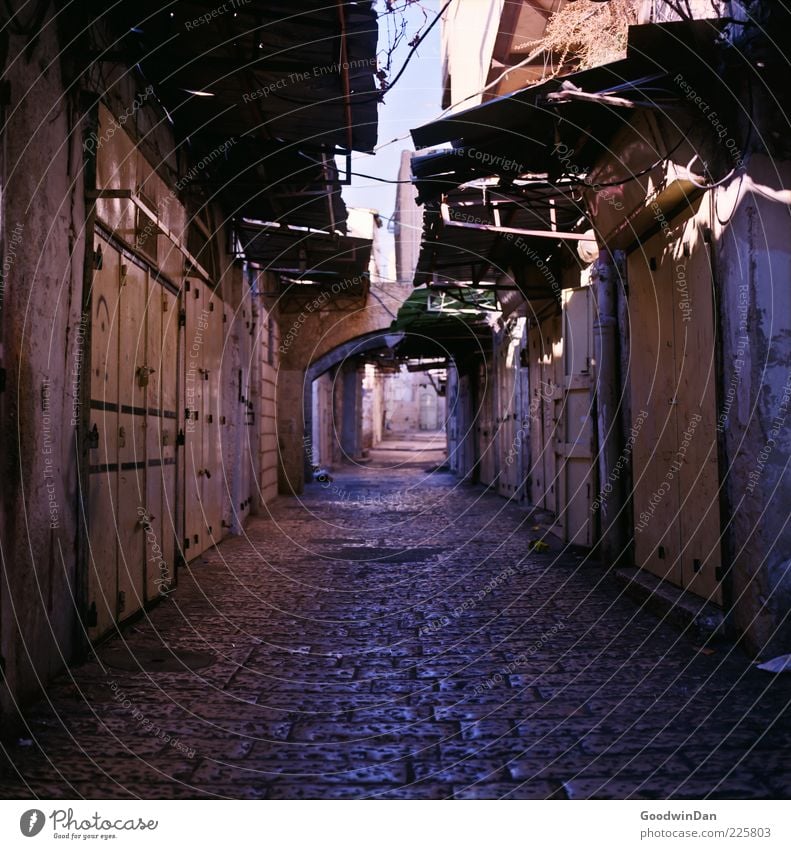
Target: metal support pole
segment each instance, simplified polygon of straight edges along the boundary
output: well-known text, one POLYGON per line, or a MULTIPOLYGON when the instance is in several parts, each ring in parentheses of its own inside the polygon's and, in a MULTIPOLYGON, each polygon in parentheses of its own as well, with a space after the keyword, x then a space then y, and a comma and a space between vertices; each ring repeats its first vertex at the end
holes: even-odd
POLYGON ((599 490, 600 550, 603 561, 608 566, 616 565, 624 551, 624 507, 623 484, 619 460, 623 449, 618 417, 619 393, 618 367, 616 270, 613 257, 603 250, 597 263, 595 275, 597 282, 597 315, 593 326, 596 367, 596 396, 599 490))

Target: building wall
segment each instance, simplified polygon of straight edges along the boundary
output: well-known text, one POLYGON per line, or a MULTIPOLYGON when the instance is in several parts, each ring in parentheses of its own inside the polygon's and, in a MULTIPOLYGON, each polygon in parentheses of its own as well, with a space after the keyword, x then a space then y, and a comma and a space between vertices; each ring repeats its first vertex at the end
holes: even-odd
MULTIPOLYGON (((636 545, 636 562, 705 598, 722 604, 754 653, 779 653, 791 647, 787 615, 791 602, 788 531, 785 521, 789 482, 785 463, 789 446, 786 414, 791 404, 788 337, 789 305, 784 281, 789 265, 789 226, 787 214, 789 163, 757 153, 746 157, 746 173, 710 191, 694 194, 681 215, 675 217, 664 207, 694 151, 682 144, 665 171, 618 189, 618 204, 642 237, 628 264, 631 338, 641 340, 637 350, 632 342, 631 415, 622 436, 638 434, 618 450, 634 457, 631 534, 653 532, 652 542, 642 554, 636 545), (670 472, 669 460, 681 451, 684 455, 678 475, 682 485, 648 509, 636 506, 643 481, 657 492, 670 472), (676 363, 669 379, 652 367, 656 385, 652 392, 639 390, 639 354, 660 344, 654 360, 662 366, 676 363), (679 559, 658 556, 669 527, 677 527, 679 559), (679 416, 681 443, 666 446, 668 410, 679 416), (648 290, 645 309, 635 309, 635 289, 648 290), (676 328, 670 336, 662 329, 665 324, 676 328)), ((645 144, 646 128, 654 119, 638 114, 633 135, 625 132, 612 144, 613 156, 606 158, 593 180, 616 181, 621 161, 634 173, 656 159, 656 150, 645 144)), ((615 248, 621 247, 611 203, 593 203, 598 225, 615 248)), ((698 145, 698 153, 725 171, 728 167, 727 150, 713 138, 698 145)), ((667 146, 679 141, 670 122, 660 122, 651 132, 667 146)))
POLYGON ((254 507, 275 494, 274 383, 279 358, 277 314, 252 293, 240 262, 226 253, 227 240, 219 211, 186 209, 181 195, 189 180, 169 124, 150 91, 129 69, 114 66, 92 82, 100 95, 68 93, 60 72, 68 66, 54 28, 46 25, 30 46, 11 34, 7 76, 12 92, 25 94, 8 112, 3 216, 6 223, 2 325, 6 391, 0 394, 0 427, 11 436, 0 443, 3 484, 0 535, 3 574, 0 583, 0 652, 5 663, 0 708, 4 716, 29 699, 90 640, 97 640, 174 589, 180 564, 240 527, 254 507), (117 195, 97 198, 93 217, 84 195, 97 189, 117 195), (204 506, 214 517, 203 523, 204 506))
POLYGON ((719 191, 715 198, 716 277, 720 295, 717 304, 721 330, 723 375, 716 429, 725 438, 725 482, 729 514, 728 537, 731 558, 732 598, 737 628, 748 634, 754 651, 770 656, 791 651, 791 557, 791 532, 787 520, 791 491, 788 457, 791 453, 791 300, 787 283, 791 259, 791 228, 788 211, 791 163, 753 154, 744 177, 719 191))
POLYGON ((381 442, 383 429, 384 401, 384 383, 381 375, 374 364, 368 362, 364 367, 362 383, 362 450, 365 452, 381 442))
POLYGON ((397 178, 399 182, 396 188, 396 199, 394 215, 394 233, 396 268, 396 277, 399 283, 412 284, 418 261, 422 234, 422 209, 416 204, 417 190, 411 182, 411 163, 412 151, 404 150, 401 154, 400 165, 397 178))
POLYGON ((78 637, 71 598, 75 590, 78 510, 76 497, 78 464, 72 424, 77 398, 72 370, 80 367, 86 356, 81 318, 85 206, 80 186, 82 161, 77 105, 65 89, 54 26, 48 12, 34 52, 25 51, 25 40, 8 31, 8 61, 3 75, 14 98, 6 112, 3 200, 4 262, 2 305, 2 365, 6 371, 6 388, 0 395, 0 445, 2 574, 0 578, 0 647, 5 675, 0 690, 0 713, 12 714, 15 699, 28 697, 71 656, 78 637), (63 144, 71 132, 77 134, 73 144, 63 144))
POLYGON ((332 468, 336 461, 334 453, 335 440, 334 409, 333 398, 334 400, 335 374, 334 369, 321 375, 313 381, 312 394, 313 413, 312 418, 312 436, 311 447, 313 464, 326 469, 332 468))
MULTIPOLYGON (((438 395, 434 387, 425 372, 409 372, 403 364, 397 373, 388 373, 383 376, 384 398, 384 425, 386 433, 411 433, 428 430, 442 430, 445 426, 445 398, 438 395), (424 412, 421 416, 421 406, 424 412)), ((435 382, 439 383, 440 372, 431 372, 435 382)))
POLYGON ((446 97, 450 99, 445 105, 459 104, 452 111, 459 111, 481 103, 481 89, 485 86, 505 0, 458 0, 447 9, 442 21, 441 44, 443 86, 447 92, 446 97))
POLYGON ((258 346, 260 369, 258 378, 253 382, 253 398, 256 392, 260 392, 260 415, 258 419, 258 446, 260 475, 258 481, 259 507, 267 503, 277 496, 278 473, 276 388, 279 359, 279 327, 276 310, 273 306, 266 308, 263 303, 259 308, 259 314, 256 326, 260 335, 260 342, 258 346))
POLYGON ((477 482, 478 468, 477 464, 478 450, 476 406, 474 394, 475 390, 475 382, 468 369, 469 364, 450 363, 448 369, 447 407, 448 463, 451 471, 461 479, 471 482, 477 482))

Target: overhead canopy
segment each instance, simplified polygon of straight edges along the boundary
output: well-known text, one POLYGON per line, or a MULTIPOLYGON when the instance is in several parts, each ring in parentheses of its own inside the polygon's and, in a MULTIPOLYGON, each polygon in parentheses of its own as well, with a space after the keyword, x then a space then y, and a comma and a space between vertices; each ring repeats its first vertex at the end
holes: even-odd
POLYGON ((677 108, 685 94, 674 79, 682 71, 694 80, 714 76, 714 41, 721 24, 710 21, 687 21, 631 27, 625 59, 527 88, 411 131, 417 149, 446 144, 451 146, 413 156, 412 170, 419 201, 425 205, 423 240, 414 284, 462 281, 477 286, 493 285, 507 276, 506 283, 515 283, 527 299, 559 298, 561 264, 576 260, 576 243, 592 239, 582 195, 586 174, 606 150, 615 134, 630 121, 635 110, 677 108))
POLYGON ((445 192, 449 187, 496 174, 510 180, 524 171, 558 177, 571 166, 583 174, 598 158, 617 131, 629 121, 634 108, 658 108, 683 100, 683 92, 671 79, 683 70, 699 78, 701 73, 714 74, 713 45, 721 24, 713 21, 685 21, 631 27, 626 59, 545 82, 451 115, 411 131, 416 150, 450 144, 452 148, 415 158, 413 171, 421 201, 445 192))
POLYGON ((575 241, 582 236, 573 232, 582 213, 581 199, 572 185, 562 190, 539 181, 520 181, 508 192, 488 186, 469 186, 449 192, 442 203, 433 201, 426 205, 422 247, 415 277, 415 284, 432 283, 439 277, 444 281, 470 283, 476 286, 499 285, 507 287, 516 284, 532 297, 557 297, 559 274, 549 258, 562 240, 575 241), (555 238, 531 235, 536 232, 555 233, 555 238))
POLYGON ((304 0, 297 4, 275 0, 246 0, 242 2, 165 2, 150 0, 105 4, 92 0, 74 19, 64 12, 64 26, 74 26, 74 51, 94 57, 107 70, 118 66, 137 67, 172 121, 177 140, 188 153, 191 162, 202 162, 201 172, 188 181, 190 189, 203 188, 203 199, 220 199, 227 216, 291 224, 327 232, 344 231, 346 214, 333 157, 337 152, 370 151, 376 145, 378 93, 376 86, 378 21, 371 0, 304 0), (94 20, 95 32, 104 31, 106 37, 97 39, 78 22, 88 17, 94 20), (106 33, 111 33, 110 46, 97 53, 96 41, 107 43, 106 33))
POLYGON ((368 152, 376 143, 378 93, 375 86, 377 30, 376 14, 370 0, 330 2, 323 0, 303 0, 298 4, 276 0, 248 0, 244 2, 161 2, 153 0, 108 4, 90 2, 92 15, 109 23, 121 36, 110 52, 140 67, 144 76, 155 83, 157 92, 183 138, 198 136, 220 140, 252 134, 259 141, 299 140, 312 147, 327 145, 368 152))
POLYGON ((397 347, 397 356, 405 358, 432 357, 461 359, 487 353, 491 350, 492 340, 490 317, 494 319, 499 314, 495 297, 492 293, 469 292, 467 296, 453 297, 449 294, 432 292, 425 287, 415 290, 402 305, 390 328, 390 333, 403 333, 404 337, 397 347))
POLYGON ((231 218, 239 219, 244 218, 275 222, 331 232, 346 230, 346 208, 341 195, 334 158, 327 153, 307 154, 295 143, 260 143, 248 138, 229 148, 227 159, 219 163, 216 171, 218 196, 231 218))
POLYGON ((294 282, 335 285, 336 294, 358 292, 367 285, 368 271, 372 244, 370 240, 335 234, 328 234, 290 227, 278 224, 241 220, 237 226, 237 236, 242 250, 248 259, 294 282))

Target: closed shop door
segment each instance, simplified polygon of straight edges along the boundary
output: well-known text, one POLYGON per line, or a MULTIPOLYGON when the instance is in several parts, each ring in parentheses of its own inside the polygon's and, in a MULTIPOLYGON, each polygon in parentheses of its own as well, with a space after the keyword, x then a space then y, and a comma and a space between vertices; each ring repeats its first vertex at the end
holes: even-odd
POLYGON ((119 482, 117 521, 119 552, 118 613, 121 621, 141 609, 145 602, 144 550, 145 538, 141 510, 146 511, 147 391, 148 379, 146 313, 148 293, 148 274, 144 269, 128 260, 122 267, 119 309, 119 427, 118 436, 119 482))
POLYGON ((223 353, 223 301, 207 286, 203 286, 205 323, 204 366, 206 373, 203 388, 209 392, 204 398, 203 419, 203 451, 202 506, 207 547, 220 541, 222 537, 222 501, 224 474, 221 438, 221 423, 222 415, 220 399, 221 365, 223 353))
POLYGON ((562 372, 562 344, 560 336, 560 317, 553 315, 528 331, 528 345, 530 402, 529 407, 530 429, 529 494, 531 504, 553 512, 557 512, 557 499, 555 451, 556 408, 560 408, 562 372))
POLYGON ((146 569, 146 600, 150 601, 166 591, 174 581, 176 528, 174 522, 176 471, 177 410, 176 381, 176 367, 178 351, 178 306, 176 296, 154 282, 150 289, 147 310, 148 357, 141 378, 148 381, 147 453, 145 521, 146 569))
POLYGON ((90 638, 99 638, 113 626, 138 612, 175 578, 175 541, 172 522, 167 517, 176 499, 176 395, 178 332, 177 300, 141 267, 119 253, 113 245, 97 239, 102 255, 102 267, 95 272, 92 294, 91 369, 91 434, 88 506, 89 550, 88 577, 88 617, 90 638))
POLYGON ((192 560, 222 538, 222 498, 224 481, 221 436, 222 417, 220 399, 221 363, 223 348, 223 302, 202 280, 191 279, 183 292, 185 312, 185 414, 184 503, 185 553, 187 561, 192 560))
POLYGON ((700 221, 693 219, 674 225, 670 237, 659 233, 629 257, 629 306, 632 338, 641 342, 633 345, 630 372, 633 418, 642 420, 633 447, 634 488, 633 497, 635 556, 637 565, 681 587, 721 604, 719 483, 715 428, 714 337, 712 279, 700 221))
POLYGON ((494 363, 494 355, 479 369, 479 384, 481 393, 479 407, 477 411, 480 452, 480 482, 486 485, 492 485, 495 481, 497 472, 496 465, 496 436, 495 432, 496 420, 496 389, 494 363))
POLYGON ((498 480, 499 494, 509 498, 517 497, 520 486, 521 460, 521 440, 517 435, 520 404, 518 374, 518 359, 521 335, 521 324, 514 321, 506 331, 499 357, 499 408, 500 412, 499 433, 499 460, 500 474, 498 480))
POLYGON ((91 409, 90 418, 93 446, 89 451, 88 518, 89 537, 88 576, 88 609, 89 635, 92 640, 106 632, 116 622, 118 598, 118 556, 115 518, 118 494, 118 438, 119 424, 118 401, 118 303, 120 284, 120 253, 104 241, 97 239, 97 246, 102 256, 102 267, 94 272, 91 303, 91 409))
POLYGON ((204 463, 203 459, 204 445, 203 427, 208 406, 208 372, 204 365, 208 324, 203 301, 204 284, 201 280, 191 279, 186 282, 183 292, 183 304, 185 316, 184 439, 184 545, 185 559, 189 561, 200 555, 208 544, 206 540, 206 523, 204 519, 202 506, 203 494, 204 463))
POLYGON ((592 499, 595 488, 594 442, 594 423, 592 401, 593 369, 593 342, 592 338, 593 312, 592 292, 590 286, 563 290, 563 381, 555 443, 556 463, 558 479, 558 522, 565 542, 587 546, 593 545, 592 499))
POLYGON ((479 410, 474 402, 474 395, 469 374, 464 374, 459 377, 458 392, 458 403, 461 409, 460 421, 462 422, 462 429, 458 436, 458 469, 460 474, 472 480, 476 480, 476 464, 477 460, 476 445, 476 434, 478 423, 479 410))

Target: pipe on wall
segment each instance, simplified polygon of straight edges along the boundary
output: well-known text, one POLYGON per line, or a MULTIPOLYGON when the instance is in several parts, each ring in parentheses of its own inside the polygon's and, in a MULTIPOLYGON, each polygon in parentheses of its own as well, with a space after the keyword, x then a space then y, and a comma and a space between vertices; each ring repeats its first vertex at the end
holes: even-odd
POLYGON ((620 394, 617 333, 617 270, 613 256, 608 251, 602 251, 595 268, 597 310, 593 326, 596 369, 595 398, 600 491, 595 503, 599 505, 600 550, 603 560, 610 565, 615 565, 624 551, 624 491, 621 476, 618 472, 619 459, 623 451, 618 412, 620 394))

